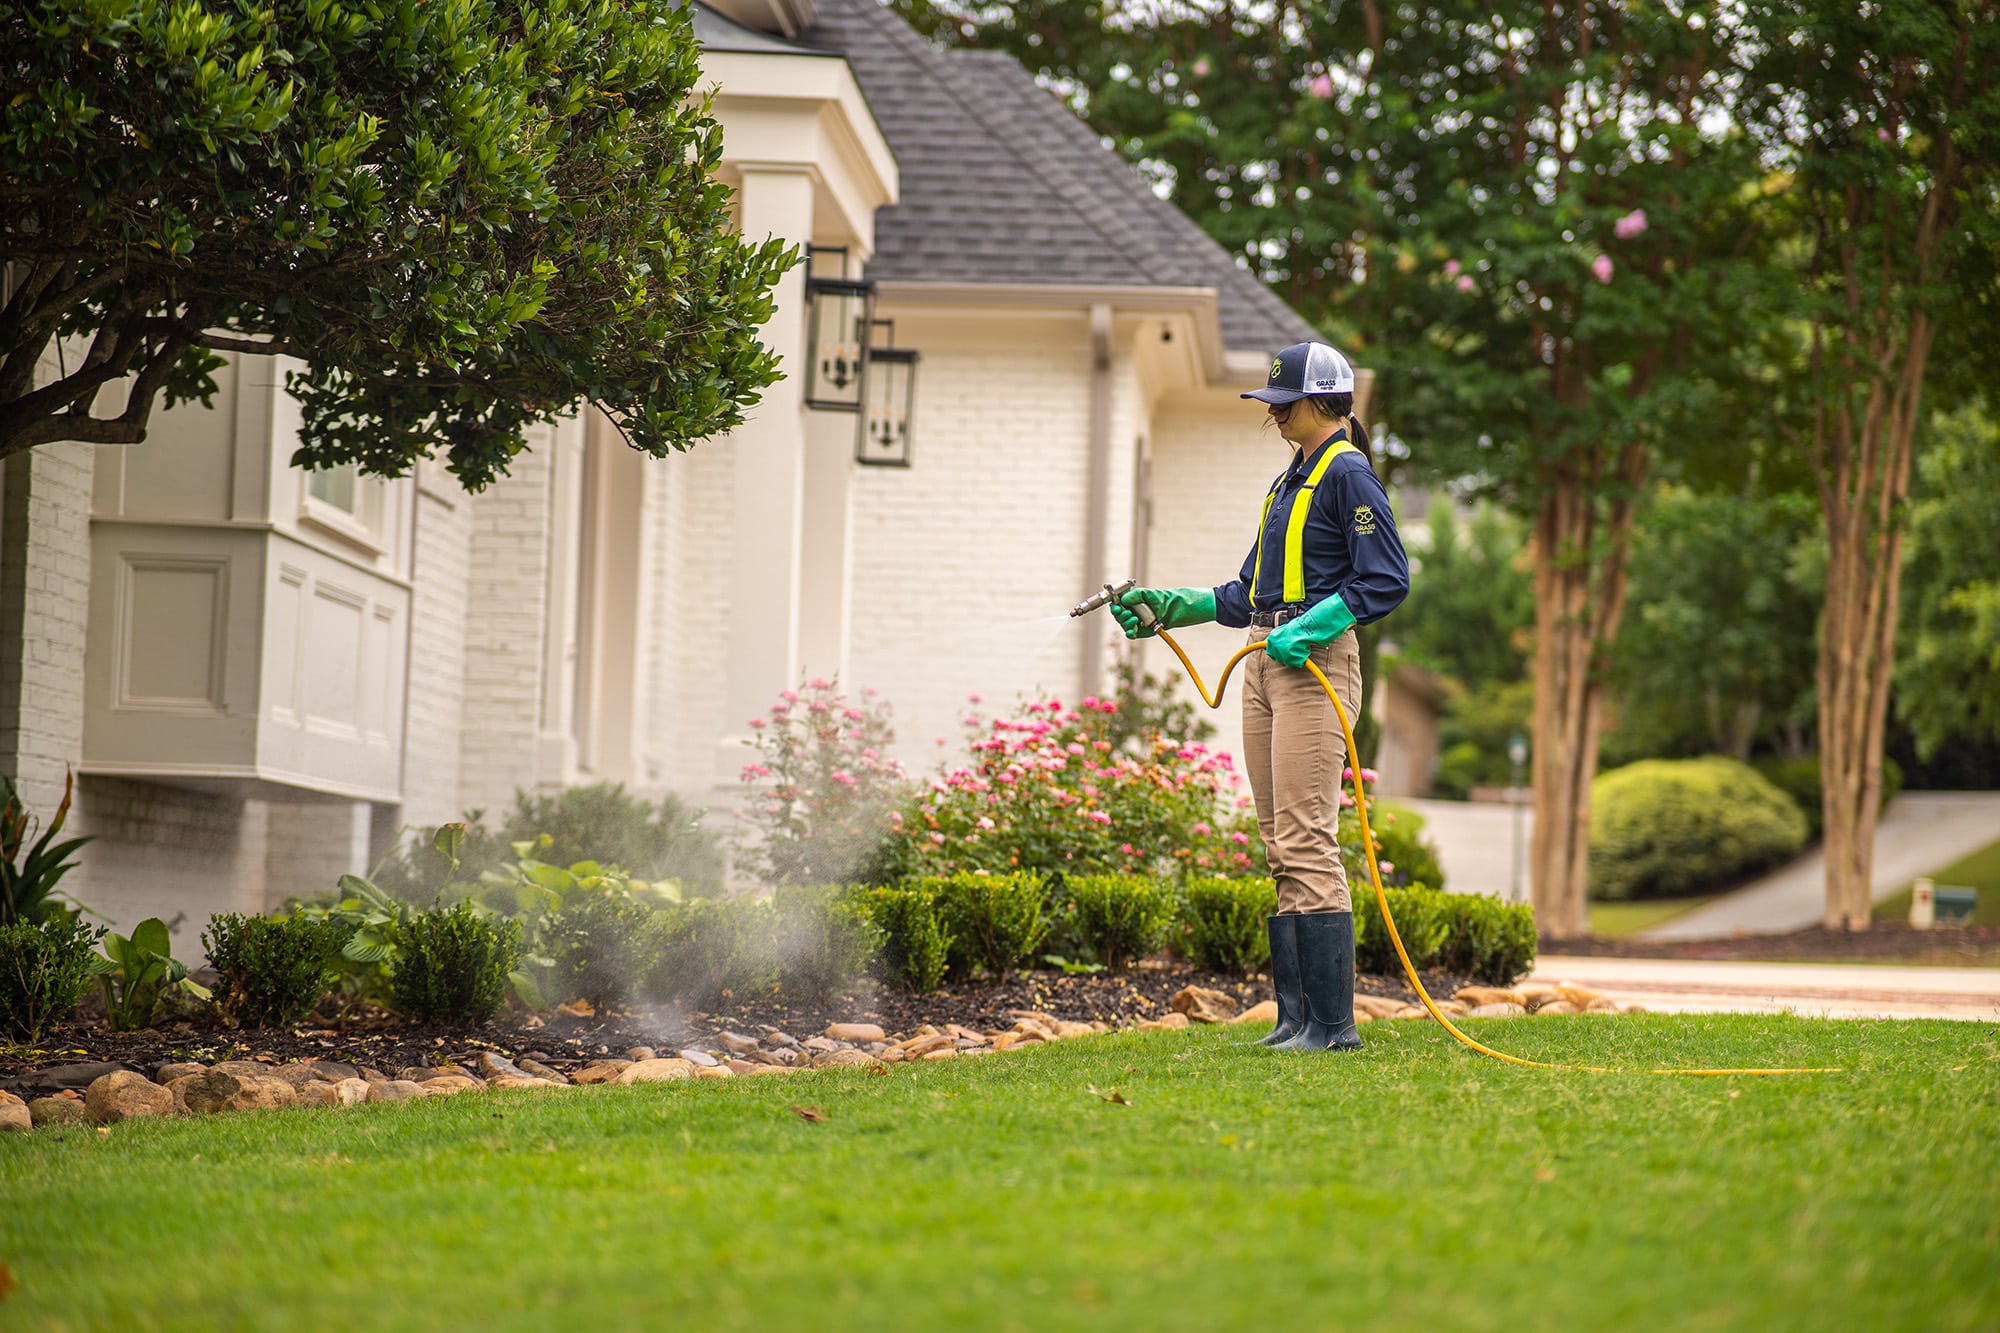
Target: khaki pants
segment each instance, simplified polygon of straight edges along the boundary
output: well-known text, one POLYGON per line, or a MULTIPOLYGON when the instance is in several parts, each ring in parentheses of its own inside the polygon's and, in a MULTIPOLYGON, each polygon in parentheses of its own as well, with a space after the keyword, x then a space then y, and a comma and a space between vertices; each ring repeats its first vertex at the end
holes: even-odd
MULTIPOLYGON (((1243 719, 1245 760, 1271 873, 1277 884, 1279 913, 1351 911, 1349 889, 1337 842, 1339 795, 1347 751, 1337 715, 1315 676, 1304 667, 1288 669, 1259 652, 1244 662, 1243 719)), ((1351 628, 1334 641, 1315 649, 1311 657, 1332 683, 1352 724, 1357 719, 1361 690, 1358 642, 1351 628)), ((1270 631, 1253 627, 1250 641, 1261 641, 1270 631)))

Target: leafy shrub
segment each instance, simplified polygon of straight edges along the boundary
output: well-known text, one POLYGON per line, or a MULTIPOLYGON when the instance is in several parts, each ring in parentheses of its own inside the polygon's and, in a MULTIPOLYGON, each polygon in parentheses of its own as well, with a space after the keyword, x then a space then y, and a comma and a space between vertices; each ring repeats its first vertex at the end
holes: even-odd
POLYGON ((1075 933, 1092 956, 1111 970, 1123 970, 1135 959, 1160 950, 1177 919, 1177 902, 1171 888, 1154 880, 1132 876, 1071 876, 1065 881, 1061 895, 1064 908, 1073 915, 1075 933))
MULTIPOLYGON (((1404 888, 1385 888, 1385 896, 1397 931, 1414 967, 1424 969, 1437 965, 1441 948, 1451 932, 1450 895, 1417 884, 1404 888)), ((1379 975, 1401 976, 1402 968, 1394 942, 1379 913, 1372 887, 1352 891, 1357 970, 1379 975)))
POLYGON ((902 887, 882 887, 867 891, 857 902, 882 936, 878 965, 885 980, 918 994, 935 990, 947 972, 954 936, 936 887, 920 884, 902 887))
POLYGON ((890 818, 891 829, 865 874, 871 884, 980 871, 1003 875, 1023 870, 1052 875, 1237 873, 1251 869, 1253 832, 1229 821, 1250 799, 1233 795, 1240 779, 1228 754, 1156 735, 1120 749, 1113 739, 1118 704, 1090 697, 1073 711, 1054 700, 1028 702, 1022 718, 968 716, 970 760, 909 795, 890 818))
POLYGON ((59 913, 38 922, 19 920, 0 927, 0 1031, 23 1042, 34 1042, 74 1008, 93 975, 94 948, 102 931, 73 916, 59 913))
MULTIPOLYGON (((1820 760, 1816 754, 1795 759, 1767 758, 1753 764, 1758 773, 1793 800, 1807 820, 1809 842, 1823 835, 1823 792, 1820 760)), ((1880 808, 1885 808, 1902 789, 1904 776, 1901 768, 1892 757, 1885 755, 1882 762, 1880 808)))
POLYGON ((1532 968, 1537 951, 1537 933, 1532 906, 1477 894, 1442 894, 1448 931, 1438 953, 1437 965, 1452 973, 1469 976, 1485 984, 1505 986, 1532 968))
POLYGON ((587 891, 574 894, 537 925, 537 953, 548 960, 549 987, 536 986, 550 1000, 582 1000, 598 1010, 626 1003, 641 982, 649 964, 648 928, 655 911, 647 904, 628 895, 587 891))
POLYGON ((339 979, 342 949, 352 929, 334 919, 303 917, 267 917, 225 913, 212 915, 201 940, 220 981, 217 1008, 232 1025, 290 1026, 304 1019, 339 979))
POLYGON ((774 971, 770 906, 750 898, 696 900, 660 907, 649 924, 650 992, 655 996, 705 1011, 725 1003, 769 986, 774 971))
POLYGON ((873 856, 890 828, 891 816, 907 785, 903 764, 885 753, 894 740, 887 707, 868 690, 859 701, 851 700, 830 681, 815 678, 798 691, 785 690, 765 718, 750 719, 759 758, 743 767, 742 780, 754 790, 744 817, 758 834, 743 856, 744 865, 772 885, 797 883, 820 884, 851 880, 873 856))
POLYGON ((1018 872, 1010 874, 960 874, 920 881, 936 891, 954 940, 952 963, 954 973, 968 972, 981 964, 991 976, 1002 980, 1014 969, 1032 961, 1049 930, 1047 882, 1036 872, 1018 872))
POLYGON ((866 970, 881 944, 881 932, 857 899, 858 890, 845 885, 814 886, 781 886, 773 892, 772 910, 776 920, 777 960, 780 991, 817 1004, 832 998, 866 970))
POLYGON ((670 794, 656 805, 628 793, 621 783, 570 788, 551 796, 517 791, 513 810, 497 830, 487 828, 480 810, 467 814, 455 859, 436 845, 438 830, 417 830, 372 872, 369 882, 402 901, 428 902, 449 883, 475 883, 487 872, 502 872, 521 857, 517 844, 528 843, 542 862, 566 866, 586 861, 614 868, 643 883, 675 886, 683 896, 715 893, 722 883, 722 840, 715 831, 703 826, 704 810, 692 809, 670 794))
POLYGON ((1144 753, 1156 738, 1166 737, 1181 743, 1210 741, 1217 732, 1191 696, 1176 689, 1180 674, 1158 675, 1141 670, 1134 660, 1123 660, 1113 667, 1113 674, 1116 685, 1107 736, 1115 749, 1144 753))
POLYGON ((448 907, 410 913, 394 925, 394 968, 390 978, 390 994, 395 1007, 413 1020, 426 1023, 478 1023, 492 1016, 505 1001, 510 977, 521 950, 521 925, 516 921, 497 919, 467 901, 448 907))
POLYGON ((158 918, 148 918, 137 925, 130 938, 111 931, 103 936, 104 954, 93 962, 106 1003, 108 1023, 114 1031, 129 1031, 150 1026, 162 1001, 177 991, 204 1000, 211 999, 210 990, 191 979, 187 965, 172 957, 170 929, 158 918))
POLYGON ((1463 800, 1474 786, 1504 786, 1511 781, 1513 772, 1507 748, 1512 736, 1530 734, 1533 704, 1533 680, 1493 680, 1472 689, 1452 691, 1440 722, 1440 759, 1431 789, 1435 795, 1463 800))
POLYGON ((58 843, 53 841, 66 822, 72 799, 74 776, 66 776, 65 791, 53 817, 34 843, 26 842, 35 825, 10 776, 0 775, 0 926, 21 921, 40 922, 65 909, 52 900, 57 884, 77 863, 67 858, 90 840, 89 836, 58 843))
POLYGON ((1807 819, 1790 798, 1743 763, 1714 756, 1699 759, 1643 761, 1599 775, 1593 783, 1590 822, 1590 886, 1593 896, 1613 900, 1692 893, 1774 865, 1797 853, 1807 839, 1807 819))
POLYGON ((1186 942, 1189 954, 1196 966, 1215 971, 1244 974, 1269 970, 1270 958, 1266 918, 1277 911, 1276 887, 1270 879, 1204 877, 1190 880, 1184 892, 1184 918, 1187 928, 1186 942))

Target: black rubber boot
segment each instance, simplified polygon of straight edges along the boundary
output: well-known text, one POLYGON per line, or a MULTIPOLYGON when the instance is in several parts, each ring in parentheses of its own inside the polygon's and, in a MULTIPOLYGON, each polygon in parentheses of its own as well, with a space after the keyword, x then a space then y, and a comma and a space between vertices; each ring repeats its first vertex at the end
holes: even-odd
POLYGON ((1297 914, 1280 914, 1267 917, 1267 929, 1270 945, 1272 974, 1279 1017, 1272 1032, 1259 1040, 1247 1044, 1274 1046, 1295 1036, 1302 1027, 1301 986, 1296 926, 1301 917, 1297 914))
POLYGON ((1275 1047, 1282 1050, 1352 1050, 1362 1045, 1353 1017, 1354 963, 1354 938, 1352 913, 1304 913, 1295 918, 1303 1025, 1298 1033, 1275 1047))

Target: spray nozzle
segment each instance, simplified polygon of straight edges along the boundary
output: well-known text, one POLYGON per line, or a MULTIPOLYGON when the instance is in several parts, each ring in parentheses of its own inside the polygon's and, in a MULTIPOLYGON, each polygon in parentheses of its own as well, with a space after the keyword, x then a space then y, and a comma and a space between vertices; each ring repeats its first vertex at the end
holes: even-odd
POLYGON ((1080 617, 1116 601, 1137 586, 1136 579, 1130 578, 1115 586, 1107 583, 1098 591, 1072 608, 1070 614, 1071 618, 1080 617))

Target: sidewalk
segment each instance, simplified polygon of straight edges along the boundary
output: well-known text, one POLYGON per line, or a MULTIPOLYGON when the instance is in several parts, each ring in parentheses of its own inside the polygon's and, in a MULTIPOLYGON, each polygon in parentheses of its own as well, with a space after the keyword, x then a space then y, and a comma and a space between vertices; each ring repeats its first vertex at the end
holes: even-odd
POLYGON ((1575 983, 1655 1013, 1796 1013, 1809 1016, 1855 1018, 1942 1018, 2000 1023, 2000 969, 1722 962, 1544 955, 1525 981, 1575 983))

